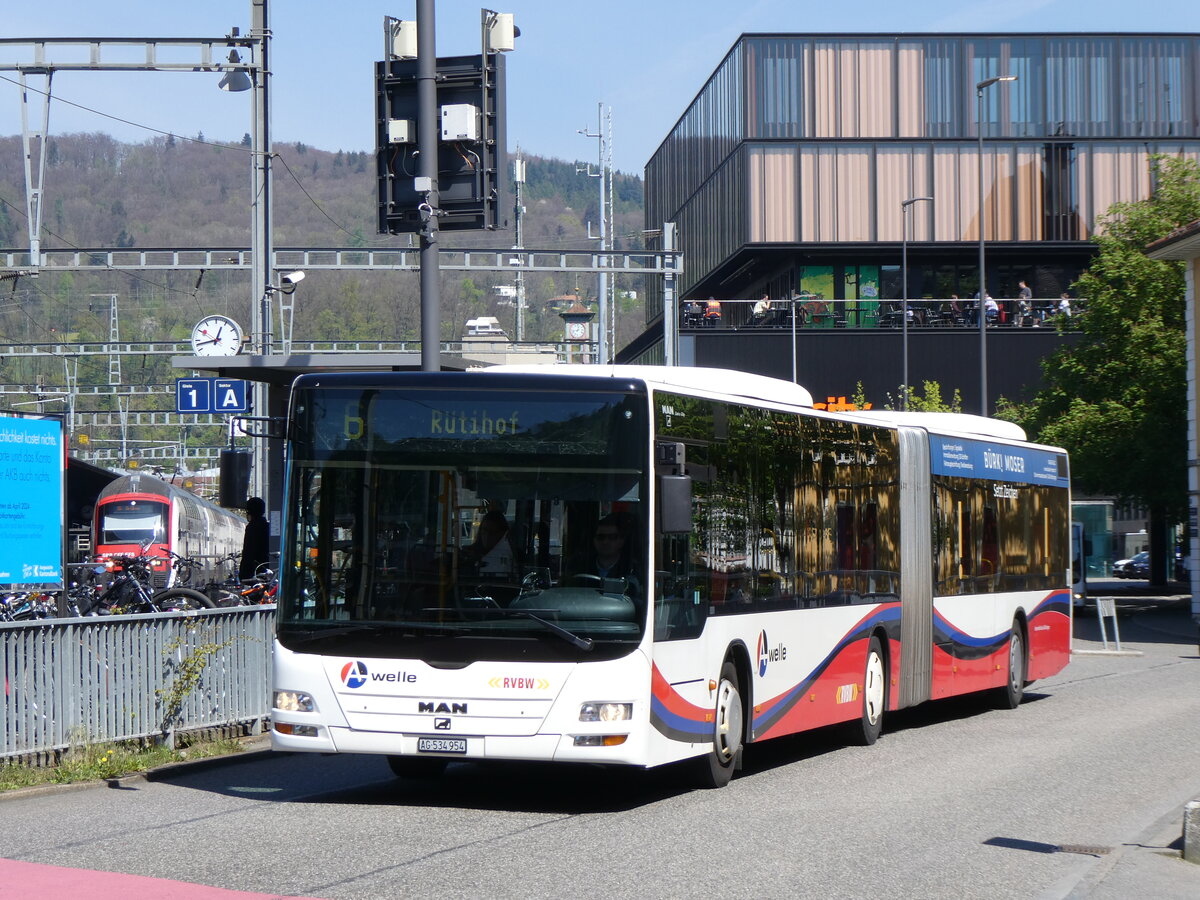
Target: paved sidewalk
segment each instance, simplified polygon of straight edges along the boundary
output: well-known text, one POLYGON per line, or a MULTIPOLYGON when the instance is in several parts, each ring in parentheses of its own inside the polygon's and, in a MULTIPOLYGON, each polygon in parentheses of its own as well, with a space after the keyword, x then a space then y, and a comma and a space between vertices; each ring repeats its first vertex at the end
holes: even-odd
MULTIPOLYGON (((153 898, 157 900, 283 900, 291 895, 267 894, 232 890, 185 882, 127 874, 40 864, 0 858, 0 899, 10 899, 77 897, 93 900, 129 900, 133 898, 153 898)), ((293 898, 293 900, 317 900, 317 898, 293 898)))
MULTIPOLYGON (((1160 900, 1195 900, 1200 897, 1200 865, 1182 859, 1184 809, 1182 805, 1119 845, 1096 855, 1099 861, 1045 893, 1040 900, 1128 900, 1133 897, 1160 900)), ((1132 652, 1137 652, 1138 638, 1153 635, 1184 646, 1199 659, 1198 638, 1200 631, 1191 614, 1190 595, 1158 593, 1136 582, 1128 586, 1105 584, 1101 590, 1089 591, 1094 600, 1075 621, 1076 650, 1086 653, 1097 653, 1101 645, 1094 596, 1116 598, 1119 624, 1130 637, 1122 636, 1122 643, 1132 652)), ((1200 799, 1200 773, 1188 773, 1187 777, 1195 781, 1195 797, 1200 799)))

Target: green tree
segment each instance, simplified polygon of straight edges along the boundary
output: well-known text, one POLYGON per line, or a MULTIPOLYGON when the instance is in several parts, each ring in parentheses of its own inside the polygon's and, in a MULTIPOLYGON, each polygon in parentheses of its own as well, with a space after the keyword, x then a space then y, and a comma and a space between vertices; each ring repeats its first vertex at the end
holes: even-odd
POLYGON ((903 396, 906 390, 908 395, 907 410, 917 412, 939 412, 962 413, 962 399, 960 390, 956 388, 950 400, 943 399, 940 382, 925 380, 922 385, 924 393, 920 393, 912 386, 903 386, 899 400, 888 394, 888 402, 884 407, 888 409, 904 409, 903 396))
POLYGON ((1072 483, 1082 492, 1114 495, 1118 500, 1144 505, 1150 512, 1151 580, 1161 584, 1167 573, 1167 525, 1182 519, 1186 501, 1186 352, 1184 274, 1181 262, 1152 260, 1144 253, 1149 243, 1200 217, 1200 166, 1189 160, 1155 155, 1150 162, 1154 193, 1147 200, 1115 204, 1101 217, 1094 240, 1099 254, 1074 287, 1079 297, 1086 298, 1077 320, 1083 337, 1076 346, 1057 351, 1043 363, 1046 386, 1027 407, 1008 407, 1005 412, 1041 441, 1063 446, 1071 453, 1072 483))

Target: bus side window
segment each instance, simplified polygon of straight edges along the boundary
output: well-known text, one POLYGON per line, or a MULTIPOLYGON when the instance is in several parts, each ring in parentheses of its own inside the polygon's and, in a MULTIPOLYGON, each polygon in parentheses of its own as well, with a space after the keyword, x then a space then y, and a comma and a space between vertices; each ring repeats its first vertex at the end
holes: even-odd
POLYGON ((988 581, 987 590, 995 590, 1001 573, 1000 560, 997 510, 990 506, 985 506, 983 510, 983 531, 981 539, 981 574, 987 577, 988 581))
POLYGON ((659 536, 658 569, 655 574, 654 620, 654 638, 659 641, 696 638, 702 631, 708 608, 707 597, 703 596, 700 584, 691 569, 690 534, 672 534, 659 536))

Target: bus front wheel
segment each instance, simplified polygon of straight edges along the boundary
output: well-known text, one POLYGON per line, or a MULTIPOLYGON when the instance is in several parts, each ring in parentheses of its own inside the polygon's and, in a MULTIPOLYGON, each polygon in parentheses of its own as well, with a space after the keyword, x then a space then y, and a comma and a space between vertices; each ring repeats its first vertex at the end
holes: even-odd
POLYGON ((744 712, 736 667, 729 660, 723 664, 717 691, 713 740, 713 748, 707 753, 694 761, 697 780, 701 787, 720 788, 728 784, 740 762, 744 725, 744 712))

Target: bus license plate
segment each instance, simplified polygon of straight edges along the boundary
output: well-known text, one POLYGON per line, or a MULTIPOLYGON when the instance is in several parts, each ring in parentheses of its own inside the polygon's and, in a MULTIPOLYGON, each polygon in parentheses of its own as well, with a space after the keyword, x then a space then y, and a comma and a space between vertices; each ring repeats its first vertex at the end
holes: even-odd
POLYGON ((417 748, 419 752, 467 754, 467 740, 463 738, 440 738, 420 737, 418 741, 417 748))

